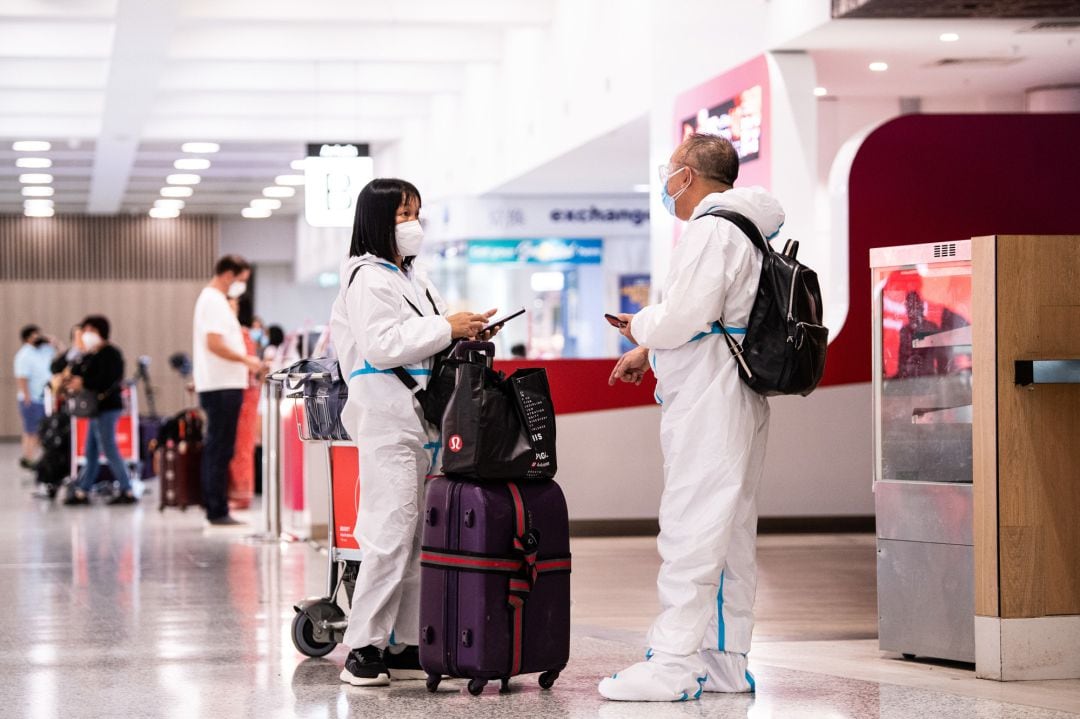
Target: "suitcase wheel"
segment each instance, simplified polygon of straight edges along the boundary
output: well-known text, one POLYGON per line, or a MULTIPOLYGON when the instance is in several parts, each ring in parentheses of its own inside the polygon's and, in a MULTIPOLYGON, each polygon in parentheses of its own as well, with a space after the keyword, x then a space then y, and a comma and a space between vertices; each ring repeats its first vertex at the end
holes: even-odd
POLYGON ((433 674, 428 674, 426 680, 426 687, 429 693, 433 693, 437 692, 442 679, 441 675, 433 674))
POLYGON ((487 684, 487 680, 475 679, 471 679, 468 684, 468 690, 471 695, 478 696, 483 692, 487 684))
POLYGON ((501 680, 500 693, 510 693, 510 678, 505 678, 501 680))
POLYGON ((560 671, 549 671, 551 672, 546 672, 540 675, 539 680, 539 684, 543 690, 551 689, 560 675, 560 671))

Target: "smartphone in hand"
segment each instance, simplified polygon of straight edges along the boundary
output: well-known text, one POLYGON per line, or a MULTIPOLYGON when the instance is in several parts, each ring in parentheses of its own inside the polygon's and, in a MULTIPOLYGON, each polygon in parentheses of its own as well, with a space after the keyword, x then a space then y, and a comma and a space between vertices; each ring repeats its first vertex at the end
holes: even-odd
POLYGON ((612 326, 618 329, 622 329, 627 327, 628 323, 620 319, 616 316, 611 314, 605 314, 604 316, 608 323, 612 326))

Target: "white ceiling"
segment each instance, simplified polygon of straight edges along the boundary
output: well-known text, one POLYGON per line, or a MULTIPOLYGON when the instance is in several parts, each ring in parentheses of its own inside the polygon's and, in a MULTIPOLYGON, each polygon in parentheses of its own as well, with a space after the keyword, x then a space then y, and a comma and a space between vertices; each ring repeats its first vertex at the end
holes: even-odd
MULTIPOLYGON (((57 212, 147 212, 186 141, 203 140, 222 143, 184 212, 236 214, 304 154, 306 143, 329 141, 385 143, 399 139, 407 119, 427 115, 434 96, 462 92, 467 67, 500 62, 507 29, 544 26, 552 21, 553 0, 414 0, 403 2, 335 0, 4 0, 0 4, 0 213, 23 210, 11 140, 50 139, 57 212)), ((282 212, 296 211, 301 200, 285 201, 282 212)))
POLYGON ((495 189, 493 194, 612 194, 623 194, 637 191, 635 185, 648 185, 651 177, 649 170, 649 117, 643 116, 625 125, 593 140, 495 189))
POLYGON ((835 97, 966 97, 1022 93, 1028 88, 1080 82, 1080 32, 1027 32, 1037 21, 1031 20, 966 19, 960 20, 849 20, 833 21, 787 44, 781 49, 810 51, 815 61, 819 83, 835 97), (974 66, 962 64, 940 67, 933 66, 938 60, 984 58, 1017 61, 1007 65, 974 66), (890 67, 885 73, 870 72, 867 65, 874 61, 885 61, 890 67), (942 33, 955 33, 961 37, 957 42, 942 42, 939 38, 942 33))
MULTIPOLYGON (((507 31, 518 28, 545 28, 556 22, 557 0, 411 0, 397 3, 368 0, 0 0, 0 214, 21 212, 22 200, 11 140, 52 140, 57 212, 145 213, 155 200, 185 141, 204 140, 222 143, 184 212, 235 215, 302 156, 307 142, 352 141, 381 146, 399 139, 412 118, 423 118, 446 96, 464 93, 470 69, 502 63, 507 31)), ((776 50, 808 50, 816 61, 819 81, 834 97, 963 97, 1021 93, 1028 87, 1080 82, 1080 33, 1024 33, 1034 20, 835 20, 776 50), (930 67, 939 58, 1021 58, 1005 67, 930 67), (866 67, 873 59, 889 62, 888 73, 871 73, 866 67), (941 32, 959 33, 959 43, 940 43, 941 32)), ((572 192, 621 193, 650 180, 647 118, 642 118, 503 185, 501 193, 572 192)), ((295 213, 300 208, 301 192, 278 212, 295 213)))

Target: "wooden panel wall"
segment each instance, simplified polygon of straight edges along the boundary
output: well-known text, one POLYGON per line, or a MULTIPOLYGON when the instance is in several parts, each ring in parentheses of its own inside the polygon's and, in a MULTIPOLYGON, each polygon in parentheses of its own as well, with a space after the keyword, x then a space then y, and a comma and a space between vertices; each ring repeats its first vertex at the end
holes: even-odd
POLYGON ((0 216, 0 281, 19 280, 205 279, 210 273, 218 246, 219 230, 216 218, 193 216, 164 221, 143 216, 129 217, 68 216, 36 219, 19 216, 0 216))
POLYGON ((219 243, 219 227, 215 217, 186 217, 164 222, 146 217, 60 217, 44 219, 0 216, 0 437, 16 436, 21 431, 15 404, 15 385, 12 362, 19 345, 19 327, 33 322, 66 344, 70 327, 91 312, 107 315, 113 327, 113 339, 124 352, 129 376, 139 355, 151 356, 151 375, 158 392, 159 412, 172 412, 187 404, 180 378, 168 365, 168 357, 176 351, 191 353, 192 312, 197 294, 209 279, 219 243))
POLYGON ((1080 615, 1080 385, 1037 385, 1032 390, 1014 385, 1013 364, 1016 359, 1080 358, 1080 236, 999 236, 997 241, 998 493, 1000 531, 1000 616, 1004 618, 1080 615))
POLYGON ((997 403, 996 342, 997 316, 996 293, 996 236, 975 238, 972 242, 973 316, 973 464, 975 587, 976 615, 997 618, 999 610, 998 509, 997 403))

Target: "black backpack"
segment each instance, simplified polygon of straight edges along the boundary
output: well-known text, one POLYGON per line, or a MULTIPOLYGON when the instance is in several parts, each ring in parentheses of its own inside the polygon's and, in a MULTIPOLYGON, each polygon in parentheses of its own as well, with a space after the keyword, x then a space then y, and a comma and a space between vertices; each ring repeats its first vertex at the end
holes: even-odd
POLYGON ((817 276, 813 270, 797 261, 798 241, 789 240, 782 253, 775 252, 752 221, 737 212, 715 209, 706 214, 728 220, 744 233, 762 254, 763 261, 757 292, 742 344, 737 343, 726 330, 721 317, 721 327, 730 350, 737 363, 740 377, 754 391, 765 396, 786 395, 809 395, 817 386, 823 375, 827 349, 828 329, 822 325, 823 306, 817 276))

